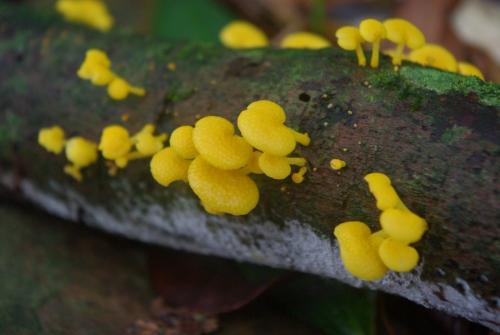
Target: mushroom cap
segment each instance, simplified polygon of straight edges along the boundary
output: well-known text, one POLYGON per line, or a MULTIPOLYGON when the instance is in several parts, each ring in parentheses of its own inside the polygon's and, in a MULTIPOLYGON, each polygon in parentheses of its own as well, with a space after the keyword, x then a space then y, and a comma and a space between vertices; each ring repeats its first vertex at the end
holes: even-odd
POLYGON ((380 223, 384 231, 392 238, 405 243, 413 243, 419 241, 427 229, 427 222, 422 218, 412 212, 393 208, 391 208, 382 212, 380 219, 380 223))
POLYGON ((382 229, 383 230, 380 230, 371 234, 369 240, 370 238, 370 242, 377 252, 382 242, 390 236, 382 229))
POLYGON ((394 18, 392 19, 388 19, 383 22, 383 24, 386 30, 386 38, 392 42, 398 44, 403 44, 412 49, 416 49, 422 47, 426 42, 424 34, 414 25, 410 22, 406 20, 398 18, 394 18))
POLYGON ((307 49, 320 49, 330 47, 331 43, 325 38, 319 35, 308 32, 297 32, 288 35, 284 37, 280 44, 282 48, 307 49))
POLYGON ((259 200, 259 191, 254 181, 242 172, 234 170, 224 170, 216 168, 204 160, 201 155, 193 160, 188 171, 188 178, 189 184, 193 191, 200 199, 203 205, 212 213, 225 213, 235 215, 245 215, 255 208, 259 200))
POLYGON ((251 157, 253 149, 243 138, 234 134, 234 126, 227 120, 221 117, 215 116, 206 116, 196 122, 192 137, 194 145, 199 154, 209 163, 215 167, 226 170, 231 170, 238 169, 246 165, 249 161, 251 157))
POLYGON ((104 86, 109 84, 115 77, 114 73, 107 67, 103 65, 99 64, 94 64, 92 70, 92 74, 90 79, 92 83, 93 84, 97 86, 104 86))
POLYGON ((371 43, 378 41, 386 37, 386 30, 383 24, 379 21, 375 19, 365 19, 360 23, 359 28, 359 32, 364 40, 371 43))
POLYGON ((286 118, 285 112, 281 106, 271 101, 265 100, 261 100, 252 103, 243 111, 239 114, 237 122, 238 127, 246 141, 259 150, 277 156, 285 156, 292 152, 296 146, 296 141, 292 131, 284 125, 286 118))
POLYGON ((419 255, 415 248, 409 246, 404 243, 391 238, 386 238, 381 244, 378 250, 380 258, 385 265, 390 269, 397 272, 407 272, 413 269, 418 263, 419 259, 419 255))
POLYGON ((286 157, 272 155, 264 152, 260 156, 258 160, 258 165, 265 175, 269 177, 274 179, 281 180, 286 178, 290 175, 291 171, 291 167, 286 157))
POLYGON ((170 148, 165 148, 156 153, 152 158, 150 162, 150 170, 153 177, 160 185, 167 187, 174 181, 183 181, 187 182, 187 174, 190 163, 190 161, 184 159, 176 153, 176 151, 169 147, 170 148))
POLYGON ((457 62, 455 58, 448 50, 441 46, 433 44, 426 44, 426 45, 418 49, 412 51, 409 56, 409 60, 416 63, 420 64, 424 66, 429 66, 440 69, 445 71, 456 72, 457 70, 457 62))
POLYGON ((226 25, 221 31, 219 35, 222 44, 227 47, 235 49, 258 48, 267 46, 269 43, 268 39, 262 30, 261 30, 256 26, 246 21, 236 20, 226 25))
POLYGON ((338 159, 332 159, 330 162, 330 167, 334 170, 339 170, 343 168, 347 165, 345 161, 338 159))
POLYGON ((372 194, 376 199, 377 203, 377 208, 381 210, 385 210, 396 207, 402 203, 398 195, 393 187, 392 187, 390 179, 386 175, 381 173, 376 172, 368 174, 364 178, 367 183, 368 183, 369 189, 372 194))
POLYGON ((89 80, 91 80, 97 66, 101 66, 109 69, 111 65, 111 61, 110 60, 104 51, 97 49, 89 49, 86 53, 85 58, 80 67, 77 74, 80 78, 89 80))
POLYGON ((463 75, 470 76, 475 76, 481 79, 482 80, 484 80, 484 76, 480 70, 475 66, 472 64, 465 62, 459 62, 458 65, 458 72, 463 75))
POLYGON ((163 134, 158 136, 154 136, 155 126, 152 124, 147 124, 131 139, 135 144, 137 151, 141 154, 145 156, 150 156, 160 151, 163 147, 163 142, 167 139, 167 134, 163 134))
POLYGON ((126 98, 128 96, 129 92, 130 86, 127 81, 122 78, 118 77, 115 77, 109 84, 107 90, 110 97, 115 100, 122 100, 126 98))
POLYGON ((381 279, 387 271, 387 267, 382 262, 376 250, 370 242, 370 230, 368 226, 362 222, 356 221, 345 222, 335 227, 334 234, 339 243, 341 258, 346 269, 353 275, 358 278, 371 281, 381 279))
POLYGON ((343 49, 348 50, 355 50, 364 40, 360 33, 359 29, 353 26, 346 26, 339 28, 336 32, 335 36, 337 37, 337 42, 339 46, 343 49))
POLYGON ((115 160, 124 156, 128 154, 132 146, 132 142, 129 135, 128 130, 118 125, 112 125, 104 128, 101 137, 99 145, 99 150, 101 150, 103 157, 111 160, 115 160))
POLYGON ((98 157, 97 152, 97 145, 93 142, 81 137, 73 137, 67 141, 65 150, 67 159, 75 165, 82 168, 90 165, 96 161, 98 157))
POLYGON ((58 126, 54 126, 49 128, 43 128, 39 131, 38 136, 38 143, 48 151, 57 154, 61 153, 63 151, 65 143, 65 135, 64 130, 58 126))
POLYGON ((185 125, 187 126, 181 126, 175 129, 172 133, 170 139, 170 145, 182 158, 187 159, 194 159, 198 154, 193 142, 193 133, 194 127, 185 125))
POLYGON ((107 31, 113 26, 113 19, 109 13, 105 4, 100 1, 90 0, 71 1, 69 0, 59 0, 56 4, 56 8, 67 20, 75 22, 84 23, 92 27, 102 31, 107 31))

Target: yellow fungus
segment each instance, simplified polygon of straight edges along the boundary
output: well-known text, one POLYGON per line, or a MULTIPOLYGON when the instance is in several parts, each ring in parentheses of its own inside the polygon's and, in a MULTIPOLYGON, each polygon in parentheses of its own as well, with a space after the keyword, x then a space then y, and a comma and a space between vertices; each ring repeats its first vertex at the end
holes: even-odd
POLYGON ((380 245, 378 251, 380 258, 385 265, 390 269, 394 271, 401 272, 406 272, 411 270, 418 264, 419 258, 418 252, 414 248, 392 238, 388 238, 383 241, 380 245))
POLYGON ((299 169, 299 171, 293 174, 292 175, 292 181, 297 184, 299 184, 303 182, 304 180, 304 175, 305 175, 307 171, 307 167, 304 166, 299 169))
POLYGON ((146 124, 141 131, 140 131, 131 138, 131 141, 134 143, 138 153, 144 157, 152 156, 153 155, 162 149, 167 138, 167 134, 162 134, 155 136, 153 134, 155 131, 155 126, 152 124, 146 124))
POLYGON ((82 180, 81 169, 86 167, 92 164, 96 161, 98 157, 97 152, 97 146, 95 143, 81 137, 73 137, 67 141, 65 153, 67 158, 72 164, 65 166, 64 172, 68 174, 80 182, 82 180))
POLYGON ((194 159, 198 154, 193 142, 193 132, 194 128, 190 126, 182 126, 175 129, 172 133, 170 139, 170 145, 176 152, 180 156, 185 159, 194 159))
POLYGON ((111 98, 115 100, 122 100, 126 98, 130 94, 134 94, 138 96, 144 96, 146 92, 145 92, 144 88, 134 86, 130 85, 127 81, 119 77, 115 77, 109 84, 108 89, 108 93, 111 98))
POLYGON ((361 22, 359 27, 359 31, 363 39, 368 42, 372 43, 372 49, 370 65, 373 69, 379 66, 379 59, 380 41, 386 37, 386 30, 384 26, 380 21, 373 19, 366 19, 361 22))
POLYGON ((297 32, 288 35, 282 40, 280 46, 283 48, 306 49, 319 49, 326 48, 331 46, 331 44, 328 40, 323 37, 319 35, 307 32, 297 32))
POLYGON ((241 137, 234 134, 235 130, 233 125, 227 120, 221 117, 215 116, 206 116, 196 122, 192 137, 195 148, 206 161, 215 167, 226 170, 231 170, 238 169, 246 165, 249 161, 253 151, 251 146, 241 137))
POLYGON ((56 8, 59 13, 62 14, 67 21, 84 24, 94 28, 103 32, 109 31, 113 24, 113 18, 109 13, 106 6, 102 1, 96 0, 58 0, 56 3, 56 8))
POLYGON ((334 170, 339 170, 343 168, 347 165, 346 162, 340 159, 332 159, 330 162, 330 167, 334 170))
POLYGON ((383 211, 392 208, 396 208, 404 210, 408 210, 407 208, 401 200, 395 190, 391 185, 391 181, 385 174, 374 172, 376 173, 371 173, 365 176, 365 180, 368 184, 370 191, 376 199, 377 203, 377 208, 383 211))
POLYGON ((240 171, 245 174, 251 174, 249 173, 258 174, 262 174, 264 173, 260 167, 259 164, 259 159, 262 154, 262 152, 257 151, 253 151, 252 155, 249 161, 246 166, 243 167, 240 171))
POLYGON ((475 66, 469 63, 465 62, 459 62, 458 65, 458 72, 463 75, 470 76, 475 76, 481 79, 482 80, 484 80, 484 77, 481 71, 475 66))
POLYGON ((204 160, 201 156, 197 156, 192 162, 188 171, 188 178, 189 184, 193 191, 200 199, 204 207, 211 213, 226 213, 234 215, 245 215, 255 208, 259 200, 259 192, 256 184, 252 179, 240 171, 234 170, 224 170, 216 168, 204 160))
POLYGON ((370 237, 371 233, 369 227, 364 223, 357 221, 343 222, 334 228, 334 233, 339 243, 341 258, 346 269, 353 275, 359 279, 372 281, 382 279, 387 272, 387 268, 382 262, 376 250, 370 241, 370 237))
POLYGON ((93 69, 93 72, 91 77, 90 80, 94 85, 99 86, 105 86, 111 83, 116 77, 114 73, 108 68, 102 65, 96 64, 93 69))
POLYGON ((361 45, 364 41, 360 33, 358 28, 351 26, 340 27, 336 32, 337 42, 339 46, 343 49, 351 51, 355 51, 357 56, 359 66, 366 66, 366 59, 361 45))
POLYGON ((104 128, 101 137, 99 145, 99 149, 102 153, 103 157, 110 160, 116 160, 121 158, 127 155, 130 151, 132 147, 133 143, 129 136, 129 132, 124 127, 117 125, 112 125, 104 128))
POLYGON ((303 145, 309 145, 310 139, 307 134, 302 134, 284 125, 286 118, 286 114, 281 106, 271 101, 265 100, 261 100, 252 103, 243 111, 239 114, 237 122, 242 135, 252 146, 261 151, 276 156, 286 156, 294 150, 297 142, 303 145))
POLYGON ((235 49, 258 48, 267 46, 269 43, 268 39, 264 33, 256 26, 246 21, 236 20, 225 26, 221 31, 219 36, 222 43, 226 47, 235 49))
POLYGON ((392 61, 394 65, 401 65, 404 48, 407 47, 413 50, 420 48, 426 43, 425 37, 421 31, 414 25, 410 22, 406 20, 398 18, 384 20, 383 24, 386 30, 386 38, 397 45, 392 61))
POLYGON ((187 182, 187 174, 190 163, 190 161, 184 159, 176 153, 176 151, 171 148, 165 148, 155 154, 151 160, 150 165, 150 170, 153 177, 159 184, 166 187, 175 181, 183 181, 187 182))
POLYGON ((43 128, 39 131, 38 136, 38 143, 48 151, 56 154, 60 154, 63 151, 65 143, 65 135, 64 130, 58 126, 54 126, 49 128, 43 128))
POLYGON ((433 44, 427 44, 422 47, 411 52, 408 57, 410 61, 420 64, 424 66, 429 66, 440 69, 445 71, 456 72, 457 70, 457 62, 455 58, 448 50, 441 46, 433 44))
POLYGON ((390 236, 383 230, 378 230, 380 231, 375 232, 370 235, 370 242, 375 249, 377 252, 382 242, 390 236))
POLYGON ((411 243, 419 241, 427 229, 427 224, 425 220, 417 215, 408 210, 403 210, 394 208, 390 208, 382 212, 380 219, 381 226, 386 233, 392 238, 405 243, 411 243))
POLYGON ((107 55, 104 51, 97 49, 89 49, 86 53, 85 59, 84 60, 77 72, 78 76, 83 79, 87 80, 91 80, 94 75, 95 68, 99 66, 104 67, 109 69, 111 65, 111 62, 107 55))
POLYGON ((306 160, 304 158, 294 157, 285 157, 272 155, 265 152, 260 155, 258 162, 260 168, 264 174, 271 178, 281 180, 286 178, 290 175, 291 171, 291 165, 303 166, 306 164, 306 160))

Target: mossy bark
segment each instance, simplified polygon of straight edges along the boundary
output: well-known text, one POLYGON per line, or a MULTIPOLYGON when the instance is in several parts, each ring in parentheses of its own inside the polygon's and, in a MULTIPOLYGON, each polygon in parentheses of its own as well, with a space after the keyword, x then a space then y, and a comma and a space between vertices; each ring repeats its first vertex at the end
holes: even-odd
POLYGON ((382 57, 380 69, 357 67, 354 54, 334 48, 316 51, 266 49, 235 51, 212 45, 175 44, 142 36, 134 36, 119 32, 104 35, 69 26, 43 14, 0 7, 0 169, 4 184, 58 214, 134 238, 198 252, 214 254, 334 277, 355 285, 362 284, 343 271, 331 231, 335 225, 348 220, 361 220, 378 230, 378 211, 362 177, 369 172, 380 171, 390 176, 401 197, 410 208, 427 219, 431 228, 417 247, 424 263, 410 274, 393 274, 383 281, 370 286, 403 295, 426 305, 448 310, 498 329, 500 266, 498 179, 500 168, 499 159, 498 115, 500 108, 500 86, 477 79, 406 64, 396 73, 387 57, 382 57), (311 134, 311 146, 297 148, 297 155, 307 158, 309 171, 302 185, 256 177, 261 193, 260 204, 250 215, 243 217, 215 217, 206 215, 186 185, 178 184, 166 189, 151 181, 147 160, 134 162, 116 177, 108 177, 103 160, 86 170, 83 183, 77 183, 63 174, 64 157, 50 155, 36 144, 36 135, 41 127, 59 124, 71 135, 81 135, 96 141, 104 125, 119 123, 136 132, 147 122, 154 122, 160 131, 170 132, 179 125, 192 124, 202 115, 221 115, 233 120, 251 102, 260 99, 274 100, 286 108, 288 125, 311 134), (122 102, 111 101, 103 89, 81 80, 75 74, 87 49, 92 47, 105 49, 113 62, 113 70, 134 84, 143 86, 149 91, 145 98, 132 97, 122 102), (329 162, 333 157, 347 161, 347 167, 338 173, 330 169, 329 162), (175 72, 167 68, 169 62, 177 64, 175 72), (121 120, 124 114, 130 118, 126 123, 121 120))

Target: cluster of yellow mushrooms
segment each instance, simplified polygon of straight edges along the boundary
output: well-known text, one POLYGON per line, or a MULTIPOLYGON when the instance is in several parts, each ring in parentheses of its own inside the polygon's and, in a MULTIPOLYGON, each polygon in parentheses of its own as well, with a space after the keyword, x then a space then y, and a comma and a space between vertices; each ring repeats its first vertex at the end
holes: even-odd
MULTIPOLYGON (((81 170, 97 162, 100 152, 107 163, 109 175, 114 175, 132 160, 152 157, 150 161, 150 171, 155 181, 166 188, 176 181, 187 182, 208 213, 217 214, 246 215, 258 205, 259 191, 250 174, 263 174, 273 179, 282 180, 290 176, 295 183, 301 183, 307 171, 305 158, 288 156, 295 150, 297 143, 306 146, 311 142, 308 134, 299 133, 285 125, 286 115, 282 107, 272 101, 260 100, 250 104, 238 116, 237 127, 242 136, 236 134, 234 125, 225 118, 214 116, 201 117, 194 125, 183 125, 173 130, 166 148, 168 134, 155 134, 155 125, 147 124, 137 133, 131 136, 125 127, 111 124, 103 129, 99 144, 79 136, 66 139, 64 130, 58 126, 40 129, 38 136, 38 143, 54 155, 64 152, 68 162, 63 171, 80 182, 83 178, 81 170), (299 167, 292 175, 292 166, 299 167)), ((379 219, 382 229, 373 233, 367 225, 358 221, 345 222, 335 227, 334 234, 339 242, 342 261, 351 274, 363 280, 380 280, 390 270, 400 272, 411 271, 419 261, 419 254, 410 244, 419 241, 427 229, 426 221, 409 210, 401 200, 387 176, 381 173, 372 173, 364 177, 381 213, 379 219)), ((424 35, 410 22, 400 19, 390 19, 383 22, 367 18, 357 27, 342 27, 336 33, 339 46, 344 49, 355 51, 360 66, 367 65, 362 43, 372 43, 370 66, 376 68, 379 64, 380 42, 386 39, 396 44, 396 48, 388 53, 392 58, 393 64, 399 65, 406 60, 466 75, 482 76, 478 69, 468 63, 458 63, 450 53, 442 47, 426 43, 424 35), (404 52, 405 48, 412 50, 407 56, 404 52)), ((130 94, 145 96, 145 89, 131 85, 111 70, 111 61, 103 50, 89 49, 77 73, 79 77, 97 86, 107 86, 107 92, 112 99, 123 100, 130 94)), ((68 21, 85 24, 102 31, 107 31, 113 26, 113 20, 102 0, 58 0, 55 7, 68 21)), ((238 49, 264 47, 270 44, 268 37, 257 27, 245 21, 233 21, 221 30, 220 39, 226 47, 238 49)), ((324 37, 307 32, 297 32, 284 37, 279 44, 283 48, 318 49, 330 47, 331 43, 324 37)), ((348 164, 336 157, 330 161, 331 169, 340 170, 348 164)))
POLYGON ((99 144, 79 136, 70 138, 66 140, 64 130, 58 126, 40 129, 38 136, 38 143, 48 151, 55 154, 59 154, 65 151, 65 156, 70 163, 64 167, 64 172, 78 181, 83 179, 81 170, 97 162, 98 156, 98 151, 101 151, 102 155, 107 161, 108 167, 108 171, 111 175, 115 175, 118 169, 125 168, 130 160, 150 157, 163 148, 163 144, 167 138, 167 134, 154 135, 155 130, 155 126, 151 124, 147 124, 135 136, 130 136, 128 130, 121 126, 117 125, 108 126, 103 129, 99 144))
POLYGON ((68 21, 87 25, 103 32, 109 31, 112 27, 114 22, 113 18, 109 13, 105 3, 100 0, 57 0, 56 5, 56 10, 68 21))
POLYGON ((232 123, 224 118, 216 116, 206 116, 197 121, 194 126, 186 125, 177 128, 171 133, 170 146, 156 153, 151 160, 150 167, 154 180, 167 188, 172 182, 179 181, 187 182, 207 212, 213 214, 245 215, 255 208, 259 200, 259 191, 255 182, 250 178, 249 174, 264 174, 271 178, 281 180, 291 175, 292 165, 301 166, 300 170, 292 176, 294 182, 301 183, 306 170, 306 159, 299 157, 288 157, 295 149, 297 143, 308 145, 310 141, 308 135, 299 133, 285 125, 286 115, 282 107, 272 101, 262 100, 251 103, 238 117, 237 124, 242 136, 235 134, 235 129, 232 123))
MULTIPOLYGON (((476 76, 485 79, 479 69, 473 65, 465 62, 458 62, 452 54, 442 46, 426 43, 425 35, 414 25, 404 19, 392 18, 383 22, 373 19, 366 19, 361 22, 359 27, 349 26, 342 27, 336 31, 337 42, 340 47, 346 50, 355 51, 360 66, 365 66, 367 61, 362 47, 363 43, 370 43, 372 47, 370 66, 374 68, 379 67, 379 57, 381 42, 387 40, 397 45, 395 49, 384 52, 392 58, 393 65, 401 66, 403 60, 413 62, 451 72, 457 72, 463 75, 476 76), (405 54, 405 48, 411 50, 410 54, 405 54)), ((271 44, 265 34, 257 27, 249 22, 241 21, 234 21, 223 28, 220 34, 220 40, 226 47, 238 49, 264 47, 271 44)), ((330 47, 331 43, 323 37, 309 32, 297 32, 284 37, 279 44, 281 48, 318 49, 330 47)))
POLYGON ((134 94, 140 96, 144 96, 146 92, 144 88, 133 86, 129 84, 126 80, 111 71, 111 61, 104 51, 97 49, 89 49, 86 53, 85 58, 78 71, 77 74, 81 79, 88 80, 94 85, 99 86, 107 86, 108 95, 115 100, 121 100, 126 99, 129 94, 134 94))
POLYGON ((382 229, 372 234, 367 225, 359 221, 351 221, 342 223, 335 227, 334 234, 339 242, 341 257, 345 268, 353 275, 360 279, 369 281, 378 280, 384 277, 388 270, 399 272, 406 272, 412 270, 417 264, 419 260, 419 255, 415 248, 408 245, 419 241, 428 228, 425 220, 412 212, 404 204, 391 184, 391 180, 385 175, 381 173, 371 173, 365 176, 370 192, 375 196, 377 208, 382 212, 379 219, 382 229))

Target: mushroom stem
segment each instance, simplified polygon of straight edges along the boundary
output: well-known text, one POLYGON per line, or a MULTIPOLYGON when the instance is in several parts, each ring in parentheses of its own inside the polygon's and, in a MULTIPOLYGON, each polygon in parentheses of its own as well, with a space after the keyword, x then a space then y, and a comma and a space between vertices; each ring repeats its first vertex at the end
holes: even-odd
POLYGON ((296 141, 297 142, 305 146, 308 146, 310 143, 310 138, 308 134, 306 133, 300 133, 292 129, 292 132, 296 141))
POLYGON ((306 164, 306 159, 301 157, 286 157, 287 161, 290 165, 294 165, 302 167, 303 166, 306 164))
POLYGON ((141 88, 142 87, 129 86, 129 91, 134 94, 140 96, 144 96, 145 94, 145 89, 141 88))
POLYGON ((392 62, 395 65, 401 65, 402 62, 402 58, 405 45, 404 43, 401 43, 397 45, 392 62))
POLYGON ((377 68, 379 64, 379 54, 380 44, 380 40, 375 40, 372 45, 372 49, 370 65, 373 68, 377 68))
POLYGON ((356 48, 356 53, 358 61, 358 65, 361 66, 365 66, 366 64, 366 59, 362 48, 361 45, 358 45, 356 48))

